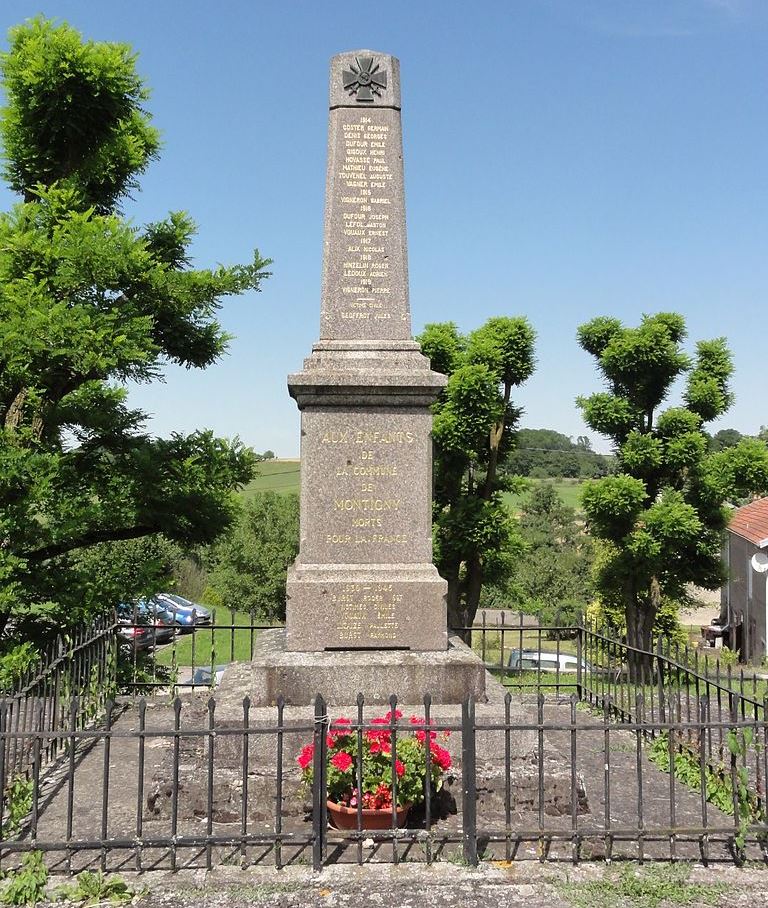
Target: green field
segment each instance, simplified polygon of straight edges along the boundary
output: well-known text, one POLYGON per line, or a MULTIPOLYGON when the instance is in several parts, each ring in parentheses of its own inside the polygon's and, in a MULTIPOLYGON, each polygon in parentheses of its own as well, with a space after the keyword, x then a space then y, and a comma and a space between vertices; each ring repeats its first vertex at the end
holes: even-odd
POLYGON ((256 493, 269 490, 283 494, 288 493, 298 492, 300 487, 300 465, 298 460, 273 460, 263 462, 257 465, 257 474, 251 482, 243 489, 241 494, 247 499, 256 493))
MULTIPOLYGON (((269 490, 284 493, 298 492, 300 487, 300 464, 298 460, 272 460, 258 464, 258 474, 243 490, 241 494, 247 498, 258 492, 269 490)), ((579 497, 582 485, 581 481, 573 479, 549 480, 531 479, 531 486, 551 483, 565 504, 580 512, 581 509, 579 497)), ((528 493, 519 495, 507 493, 504 498, 515 513, 519 512, 522 502, 528 493)))
MULTIPOLYGON (((552 484, 562 501, 568 506, 574 508, 577 512, 581 512, 580 494, 583 484, 582 480, 571 479, 545 480, 541 479, 528 479, 531 489, 538 485, 552 484)), ((518 494, 506 493, 504 498, 514 513, 518 513, 523 502, 529 493, 518 494)))
POLYGON ((252 657, 252 650, 258 631, 248 626, 254 623, 262 623, 245 613, 218 607, 214 616, 217 627, 201 627, 194 632, 177 636, 172 643, 159 649, 156 656, 158 664, 168 666, 175 664, 180 667, 202 667, 227 663, 233 661, 249 661, 252 657))

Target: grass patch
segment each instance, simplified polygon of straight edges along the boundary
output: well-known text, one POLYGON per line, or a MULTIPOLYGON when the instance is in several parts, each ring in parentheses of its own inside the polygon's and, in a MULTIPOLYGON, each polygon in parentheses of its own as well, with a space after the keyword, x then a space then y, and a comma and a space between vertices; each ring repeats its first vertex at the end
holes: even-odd
POLYGON ((485 661, 499 663, 503 643, 503 653, 507 661, 511 652, 519 649, 576 655, 577 649, 577 644, 575 639, 552 640, 547 638, 545 633, 534 630, 516 628, 512 625, 508 625, 504 631, 494 629, 490 626, 486 627, 485 633, 478 629, 474 630, 472 634, 472 648, 475 653, 481 656, 485 653, 485 661))
POLYGON ((271 490, 281 494, 298 493, 300 489, 300 464, 298 460, 274 460, 260 463, 257 467, 257 474, 243 489, 240 494, 247 499, 260 492, 271 490))
MULTIPOLYGON (((564 504, 574 509, 579 515, 582 511, 580 497, 583 484, 583 480, 573 479, 529 479, 531 489, 546 484, 552 485, 564 504)), ((523 502, 528 498, 530 491, 523 494, 505 493, 503 497, 508 506, 513 513, 517 514, 521 511, 523 502)))
POLYGON ((715 905, 726 891, 726 884, 704 884, 688 882, 691 871, 690 865, 676 863, 672 864, 652 864, 641 867, 626 865, 617 870, 608 870, 601 881, 573 882, 558 881, 554 884, 560 895, 578 908, 654 908, 661 905, 715 905))
POLYGON ((259 629, 252 629, 251 625, 259 622, 246 613, 218 608, 215 612, 216 624, 209 627, 202 627, 191 633, 177 636, 174 641, 157 652, 157 664, 168 666, 173 665, 174 653, 176 665, 180 667, 201 667, 226 663, 232 661, 246 661, 252 658, 254 645, 259 633, 259 629))

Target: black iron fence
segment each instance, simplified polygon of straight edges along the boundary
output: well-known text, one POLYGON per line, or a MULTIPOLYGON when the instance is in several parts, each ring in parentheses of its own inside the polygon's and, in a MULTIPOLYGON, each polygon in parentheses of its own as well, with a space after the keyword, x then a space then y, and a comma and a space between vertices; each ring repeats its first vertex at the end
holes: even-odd
POLYGON ((117 641, 114 621, 108 618, 98 618, 88 627, 69 635, 63 635, 44 649, 36 663, 24 671, 12 690, 1 694, 6 735, 0 748, 0 778, 4 781, 3 791, 17 779, 27 778, 34 763, 39 769, 57 756, 60 743, 56 733, 66 726, 73 697, 77 697, 76 729, 82 729, 104 713, 107 701, 117 694, 117 641), (41 742, 41 752, 35 758, 32 745, 33 739, 41 742), (29 738, 30 735, 51 735, 45 738, 29 738))
MULTIPOLYGON (((248 700, 221 717, 216 700, 138 701, 131 709, 108 704, 102 727, 76 729, 76 704, 66 732, 6 730, 7 711, 0 712, 0 734, 34 754, 27 814, 15 828, 7 826, 14 805, 6 798, 0 818, 3 834, 0 855, 8 866, 23 851, 43 850, 53 865, 70 871, 96 865, 106 869, 208 866, 221 862, 292 864, 311 861, 316 870, 331 862, 459 859, 475 865, 481 858, 579 861, 585 859, 690 859, 711 862, 762 857, 766 836, 763 787, 768 727, 763 719, 743 718, 736 697, 724 722, 712 722, 703 700, 697 717, 690 723, 671 708, 665 721, 648 718, 639 694, 635 714, 617 725, 608 700, 600 713, 583 709, 576 695, 550 699, 541 694, 525 709, 510 692, 495 708, 468 700, 455 710, 432 706, 428 697, 417 713, 426 728, 448 739, 452 763, 440 790, 429 788, 402 828, 393 805, 387 829, 366 829, 361 808, 354 812, 351 830, 328 828, 328 727, 336 717, 319 696, 313 707, 252 709, 248 700), (308 743, 314 744, 312 784, 302 790, 297 758, 308 743), (46 777, 37 770, 45 750, 55 744, 62 757, 56 770, 46 777), (723 761, 711 757, 718 750, 712 737, 721 732, 736 743, 723 761), (754 750, 740 746, 750 735, 762 745, 754 750)), ((373 730, 380 732, 361 696, 347 729, 359 740, 373 730)), ((399 739, 414 731, 407 718, 391 718, 387 728, 394 761, 399 739)))
MULTIPOLYGON (((642 685, 630 679, 628 646, 608 634, 589 627, 483 622, 472 630, 474 649, 508 691, 503 701, 440 707, 426 698, 416 715, 436 733, 448 736, 452 764, 439 791, 430 785, 402 829, 394 812, 387 830, 364 829, 361 807, 350 830, 329 830, 327 795, 328 722, 336 718, 320 697, 312 707, 253 708, 248 698, 235 704, 205 697, 205 688, 215 688, 219 666, 254 653, 263 625, 239 615, 143 651, 131 645, 119 657, 119 626, 109 621, 52 652, 0 703, 0 859, 12 863, 20 853, 38 848, 70 871, 96 863, 104 868, 206 866, 222 861, 291 863, 310 860, 317 869, 332 861, 479 859, 581 860, 591 858, 737 860, 762 857, 768 833, 765 821, 765 783, 768 776, 768 731, 764 683, 689 649, 661 644, 650 654, 653 676, 642 685), (313 784, 302 786, 297 758, 308 742, 315 743, 313 784)), ((351 732, 358 740, 377 727, 361 695, 349 719, 351 732)), ((407 719, 390 721, 392 743, 412 730, 407 719)))

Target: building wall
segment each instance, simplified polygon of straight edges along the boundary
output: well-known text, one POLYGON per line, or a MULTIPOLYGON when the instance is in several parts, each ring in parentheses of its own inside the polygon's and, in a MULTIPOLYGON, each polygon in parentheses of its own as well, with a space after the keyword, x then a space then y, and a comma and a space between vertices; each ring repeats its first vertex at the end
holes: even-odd
POLYGON ((755 572, 751 565, 751 558, 758 550, 757 546, 740 537, 729 532, 728 551, 729 580, 727 586, 730 623, 730 647, 740 649, 742 661, 760 662, 767 656, 766 645, 767 636, 766 619, 766 579, 768 575, 755 572))

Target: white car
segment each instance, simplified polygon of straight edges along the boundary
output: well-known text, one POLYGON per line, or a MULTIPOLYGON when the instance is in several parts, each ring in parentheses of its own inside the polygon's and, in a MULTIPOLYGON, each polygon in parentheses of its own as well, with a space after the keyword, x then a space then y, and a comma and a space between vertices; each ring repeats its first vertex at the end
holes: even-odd
MULTIPOLYGON (((537 671, 553 673, 576 673, 578 669, 578 661, 576 656, 570 653, 560 652, 548 652, 523 649, 524 650, 514 649, 510 654, 508 662, 508 669, 515 671, 537 671)), ((582 669, 588 669, 586 661, 582 660, 582 669)))

